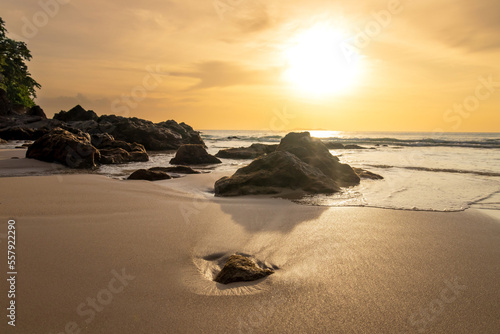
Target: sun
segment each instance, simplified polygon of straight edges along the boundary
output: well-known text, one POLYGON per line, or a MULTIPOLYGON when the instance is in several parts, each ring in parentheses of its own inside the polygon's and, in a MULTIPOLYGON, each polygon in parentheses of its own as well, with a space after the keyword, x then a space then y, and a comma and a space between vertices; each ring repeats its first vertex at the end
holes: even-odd
POLYGON ((355 84, 359 75, 360 69, 360 58, 358 52, 348 44, 346 36, 338 30, 335 30, 330 24, 317 24, 312 27, 299 33, 291 39, 290 44, 283 53, 287 63, 287 69, 284 73, 284 79, 292 84, 301 92, 316 96, 334 95, 344 93, 350 90, 355 84))

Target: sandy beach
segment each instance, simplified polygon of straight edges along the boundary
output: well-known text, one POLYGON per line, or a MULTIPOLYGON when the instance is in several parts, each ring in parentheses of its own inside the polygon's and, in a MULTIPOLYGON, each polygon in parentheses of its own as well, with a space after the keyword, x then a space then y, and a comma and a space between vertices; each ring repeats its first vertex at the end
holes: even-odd
MULTIPOLYGON (((17 255, 16 328, 8 326, 5 313, 1 333, 452 333, 499 333, 500 290, 498 284, 500 273, 500 220, 476 210, 454 213, 413 212, 365 208, 332 208, 298 205, 286 200, 253 197, 215 198, 208 192, 219 175, 204 174, 157 182, 116 180, 97 175, 57 175, 0 178, 1 236, 2 252, 6 252, 7 220, 16 220, 17 255), (248 254, 277 269, 275 274, 254 283, 236 283, 226 286, 213 282, 207 274, 219 256, 236 252, 248 254)), ((5 278, 0 285, 3 296, 8 289, 5 278)), ((20 159, 15 162, 18 168, 31 161, 20 159)), ((7 312, 7 297, 2 296, 2 309, 7 312)))

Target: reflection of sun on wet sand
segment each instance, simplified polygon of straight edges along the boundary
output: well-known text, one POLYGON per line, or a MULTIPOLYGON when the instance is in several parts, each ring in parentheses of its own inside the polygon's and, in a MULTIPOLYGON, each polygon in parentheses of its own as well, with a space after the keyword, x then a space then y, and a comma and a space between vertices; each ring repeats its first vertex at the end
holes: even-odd
MULTIPOLYGON (((16 218, 19 251, 18 333, 60 333, 71 321, 86 333, 168 333, 224 332, 286 333, 330 332, 341 333, 417 333, 420 329, 438 333, 494 333, 499 327, 500 292, 496 283, 500 274, 500 223, 474 209, 458 213, 411 212, 363 208, 336 208, 301 206, 285 200, 260 197, 216 198, 198 190, 213 187, 213 178, 221 175, 203 174, 154 183, 143 181, 119 181, 96 175, 62 175, 62 183, 54 176, 0 178, 2 220, 16 218), (246 254, 275 269, 275 273, 261 280, 221 285, 208 279, 220 268, 218 259, 236 253, 246 254), (134 279, 108 303, 102 291, 109 289, 112 269, 121 274, 122 269, 134 279), (95 297, 100 310, 91 321, 77 312, 77 307, 95 297), (192 208, 188 221, 180 208, 192 208)), ((6 281, 1 281, 0 290, 6 291, 6 281)))

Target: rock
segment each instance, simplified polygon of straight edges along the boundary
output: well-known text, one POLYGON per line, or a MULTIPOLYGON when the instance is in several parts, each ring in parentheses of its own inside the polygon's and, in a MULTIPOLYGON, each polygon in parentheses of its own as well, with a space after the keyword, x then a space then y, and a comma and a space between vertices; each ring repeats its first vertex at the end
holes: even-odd
POLYGON ((160 171, 168 173, 189 174, 200 174, 201 172, 195 170, 190 167, 186 166, 174 166, 170 167, 153 167, 148 170, 155 171, 160 171))
POLYGON ((175 157, 169 161, 171 164, 180 165, 186 165, 209 164, 217 164, 222 162, 219 159, 212 155, 208 154, 203 145, 199 144, 187 144, 181 146, 176 153, 175 157))
POLYGON ((227 284, 235 282, 250 281, 254 281, 268 276, 274 273, 274 271, 270 269, 263 269, 259 267, 256 263, 249 258, 245 257, 241 255, 234 254, 229 257, 225 265, 222 270, 218 273, 214 279, 217 282, 223 284, 227 284))
POLYGON ((96 166, 95 162, 100 160, 100 153, 95 147, 91 145, 89 134, 80 133, 76 134, 60 128, 56 128, 35 141, 27 150, 26 157, 49 162, 58 162, 73 168, 92 168, 96 166))
POLYGON ((164 126, 157 126, 152 122, 136 118, 128 118, 112 115, 107 115, 99 117, 98 124, 98 128, 93 133, 103 132, 112 135, 115 139, 130 142, 135 142, 143 145, 148 150, 174 150, 179 148, 185 141, 182 135, 164 126))
POLYGON ((359 150, 366 149, 368 148, 364 147, 354 144, 348 144, 350 145, 345 145, 345 149, 355 149, 359 150))
POLYGON ((360 178, 367 179, 377 180, 384 179, 382 176, 366 170, 359 168, 353 167, 353 169, 360 178))
POLYGON ((345 147, 342 143, 334 142, 324 142, 325 146, 329 149, 345 149, 345 147))
POLYGON ((170 175, 164 172, 160 171, 155 171, 143 169, 140 169, 131 174, 128 178, 128 180, 140 180, 155 181, 160 180, 171 179, 170 175))
POLYGON ((135 143, 128 143, 123 141, 115 140, 110 134, 95 134, 91 135, 91 144, 100 150, 101 156, 100 163, 107 164, 121 164, 131 162, 142 162, 149 161, 149 157, 143 145, 135 143))
POLYGON ((328 177, 317 168, 307 164, 289 152, 283 151, 277 151, 267 155, 263 156, 255 160, 248 166, 238 169, 233 176, 220 179, 215 183, 215 192, 216 196, 231 196, 246 195, 269 194, 277 194, 288 189, 296 190, 307 193, 334 193, 341 190, 334 180, 328 177))
POLYGON ((349 144, 345 145, 341 143, 335 142, 324 142, 325 146, 329 149, 366 149, 368 148, 364 147, 354 144, 349 144))
POLYGON ((254 159, 265 154, 268 154, 275 151, 278 145, 269 145, 263 144, 255 143, 248 147, 232 148, 221 150, 215 156, 221 158, 238 159, 254 159))
POLYGON ((340 163, 338 158, 333 156, 320 139, 312 138, 309 132, 295 133, 292 132, 286 135, 281 141, 276 151, 286 151, 292 153, 304 162, 319 169, 328 177, 334 180, 340 187, 353 186, 359 184, 360 178, 349 165, 340 163))
POLYGON ((181 135, 184 144, 200 144, 206 147, 206 146, 200 135, 199 131, 194 131, 192 127, 188 125, 183 122, 179 124, 173 120, 168 120, 168 121, 157 123, 155 126, 164 127, 181 135))
POLYGON ((97 120, 98 118, 97 114, 94 111, 90 110, 86 110, 82 107, 79 104, 68 111, 61 111, 58 113, 54 115, 53 119, 60 120, 65 122, 78 121, 97 120))
POLYGON ((27 127, 15 126, 13 127, 8 127, 0 130, 0 138, 8 140, 35 140, 50 132, 46 129, 42 128, 38 129, 29 128, 27 127))
POLYGON ((0 144, 6 144, 9 142, 0 138, 0 144))
POLYGON ((46 115, 43 110, 40 106, 37 105, 32 107, 25 113, 29 116, 38 116, 42 118, 43 119, 47 119, 46 115))

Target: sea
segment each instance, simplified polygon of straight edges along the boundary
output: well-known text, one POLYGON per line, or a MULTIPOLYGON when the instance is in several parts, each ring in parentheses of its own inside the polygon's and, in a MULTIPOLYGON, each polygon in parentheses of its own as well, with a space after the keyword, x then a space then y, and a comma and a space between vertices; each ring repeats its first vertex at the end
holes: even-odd
MULTIPOLYGON (((341 192, 333 195, 320 195, 308 196, 296 201, 305 205, 371 207, 404 210, 431 211, 462 211, 469 208, 500 210, 500 133, 453 133, 401 132, 349 132, 320 130, 322 131, 309 131, 312 136, 328 142, 359 145, 366 149, 349 149, 329 150, 333 155, 338 156, 341 162, 368 170, 383 176, 384 180, 363 180, 358 186, 346 188, 341 192)), ((219 150, 234 147, 247 147, 253 143, 278 144, 286 132, 255 131, 245 130, 202 130, 201 134, 211 154, 216 154, 219 150)), ((158 166, 169 166, 169 160, 174 156, 174 152, 150 152, 150 161, 120 165, 103 165, 95 172, 114 178, 123 179, 137 169, 158 166)), ((249 164, 251 160, 221 159, 224 163, 214 166, 206 166, 202 168, 205 172, 218 171, 230 174, 242 167, 249 164)))

